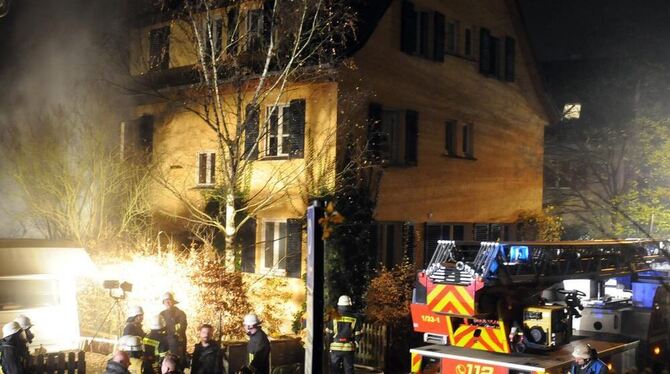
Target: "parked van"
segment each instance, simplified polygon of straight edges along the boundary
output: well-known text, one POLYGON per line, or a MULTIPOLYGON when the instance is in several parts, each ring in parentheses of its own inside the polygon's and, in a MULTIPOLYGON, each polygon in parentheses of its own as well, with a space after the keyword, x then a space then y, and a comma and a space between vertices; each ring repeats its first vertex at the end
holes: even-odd
POLYGON ((89 256, 84 249, 76 246, 71 243, 48 240, 14 239, 8 240, 0 239, 0 326, 15 319, 18 315, 23 314, 29 317, 34 325, 31 330, 35 336, 31 350, 41 347, 48 352, 55 352, 79 349, 80 343, 79 321, 76 294, 76 279, 80 276, 91 274, 94 268, 89 256))

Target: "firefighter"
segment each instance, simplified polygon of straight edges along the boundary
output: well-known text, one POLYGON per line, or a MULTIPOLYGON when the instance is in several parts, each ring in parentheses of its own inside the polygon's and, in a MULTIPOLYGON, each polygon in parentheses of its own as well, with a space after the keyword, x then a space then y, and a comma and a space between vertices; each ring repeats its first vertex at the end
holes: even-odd
POLYGON ((146 335, 143 330, 142 325, 144 318, 144 314, 143 310, 141 306, 131 306, 128 311, 128 315, 125 326, 124 325, 123 336, 127 335, 138 336, 142 338, 146 335))
POLYGON ((168 350, 173 354, 177 356, 180 364, 180 368, 184 367, 186 347, 186 337, 187 319, 185 313, 175 306, 180 302, 175 300, 173 292, 166 292, 161 299, 166 309, 159 314, 163 317, 166 324, 166 333, 168 345, 168 350))
POLYGON ((14 321, 11 321, 3 326, 2 331, 3 338, 0 341, 0 365, 4 374, 23 374, 27 372, 28 357, 27 342, 25 334, 18 323, 14 321))
POLYGON ((356 348, 362 336, 361 320, 351 312, 352 301, 348 295, 343 295, 339 297, 337 305, 338 310, 338 314, 329 321, 326 332, 332 336, 330 347, 331 369, 331 374, 337 373, 341 373, 340 364, 346 374, 350 374, 354 373, 354 357, 356 348))
POLYGON ((221 374, 223 371, 223 357, 221 347, 217 342, 212 340, 214 329, 210 324, 202 324, 199 329, 199 334, 200 342, 196 344, 192 355, 191 370, 191 374, 221 374))
POLYGON ((30 318, 25 315, 21 314, 15 318, 15 322, 16 322, 20 325, 21 329, 25 332, 26 338, 28 344, 31 344, 34 338, 34 336, 32 332, 31 333, 31 328, 34 326, 31 321, 30 318))
POLYGON ((143 338, 144 350, 144 364, 143 373, 146 374, 150 373, 155 374, 159 374, 160 362, 164 357, 168 350, 167 338, 165 332, 165 322, 162 316, 158 315, 154 315, 149 321, 150 332, 143 338))
POLYGON ((591 345, 583 343, 578 343, 574 348, 572 355, 575 362, 571 365, 570 374, 608 374, 608 368, 605 363, 597 358, 597 351, 589 346, 591 345))
POLYGON ((269 340, 266 334, 261 327, 262 322, 258 318, 256 314, 250 313, 245 316, 243 320, 243 324, 246 332, 249 337, 249 342, 247 347, 248 357, 248 365, 239 370, 244 371, 250 371, 256 374, 269 374, 270 358, 270 353, 271 349, 269 340))
POLYGON ((129 364, 128 371, 132 374, 142 374, 142 359, 143 355, 142 348, 142 339, 138 336, 129 335, 125 335, 118 339, 118 350, 128 353, 130 365, 129 364))
POLYGON ((130 358, 127 352, 121 351, 117 351, 112 358, 108 362, 104 374, 130 374, 128 369, 130 365, 130 358))

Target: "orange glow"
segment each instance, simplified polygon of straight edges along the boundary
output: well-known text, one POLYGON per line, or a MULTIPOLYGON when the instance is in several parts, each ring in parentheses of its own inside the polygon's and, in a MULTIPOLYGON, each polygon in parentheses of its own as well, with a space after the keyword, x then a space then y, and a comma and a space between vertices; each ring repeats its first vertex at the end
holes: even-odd
POLYGON ((653 349, 654 356, 655 355, 660 355, 661 351, 660 347, 659 346, 655 346, 653 349))

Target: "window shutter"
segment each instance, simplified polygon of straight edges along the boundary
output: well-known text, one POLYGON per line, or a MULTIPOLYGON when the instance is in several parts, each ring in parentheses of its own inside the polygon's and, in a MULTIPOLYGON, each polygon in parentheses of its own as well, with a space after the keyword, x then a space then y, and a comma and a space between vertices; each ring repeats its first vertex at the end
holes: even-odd
POLYGON ((418 112, 411 110, 406 110, 405 127, 405 165, 417 165, 418 143, 418 112))
POLYGON ((496 241, 500 239, 503 239, 502 235, 503 233, 503 229, 502 225, 498 224, 491 224, 490 226, 489 239, 491 241, 496 241))
POLYGON ((442 225, 436 224, 426 223, 424 227, 424 267, 427 266, 433 255, 437 246, 437 242, 442 239, 442 225))
POLYGON ((289 134, 289 158, 304 158, 305 126, 305 102, 304 98, 299 100, 292 100, 290 103, 289 134))
POLYGON ((466 157, 474 157, 474 128, 473 124, 466 124, 464 127, 464 133, 467 134, 464 138, 464 152, 466 157))
POLYGON ((489 225, 487 224, 475 224, 474 227, 474 240, 477 241, 488 241, 489 239, 489 225))
POLYGON ((302 251, 302 220, 298 219, 287 219, 287 245, 286 268, 286 273, 288 277, 299 278, 301 277, 302 251))
POLYGON ((167 69, 169 66, 169 47, 170 29, 169 25, 164 27, 158 28, 150 31, 150 47, 149 51, 150 55, 150 69, 154 71, 167 69))
POLYGON ((144 115, 139 118, 139 144, 141 148, 140 150, 147 153, 147 154, 151 154, 153 145, 153 133, 154 117, 151 115, 144 115))
POLYGON ((445 53, 445 16, 438 12, 434 12, 434 60, 436 61, 443 62, 445 53))
POLYGON ((489 74, 495 76, 496 78, 500 78, 501 71, 500 66, 500 51, 501 53, 500 46, 500 39, 495 37, 490 37, 490 60, 489 64, 490 68, 489 70, 489 74))
POLYGON ((464 240, 464 231, 465 233, 464 226, 462 225, 453 225, 453 235, 452 239, 455 240, 460 241, 464 240))
POLYGON ((256 219, 250 218, 240 229, 237 235, 237 239, 240 244, 241 254, 241 270, 244 272, 253 273, 255 272, 256 250, 256 219))
POLYGON ((208 155, 205 153, 200 153, 198 156, 198 183, 201 184, 205 184, 207 181, 207 161, 208 155))
POLYGON ((223 37, 223 19, 220 18, 215 20, 214 25, 214 33, 213 37, 215 45, 214 46, 215 57, 219 57, 222 51, 222 46, 224 42, 223 37))
POLYGON ((258 106, 252 105, 247 105, 246 109, 245 128, 245 155, 250 160, 255 160, 258 158, 259 148, 258 140, 259 132, 259 110, 258 106))
POLYGON ((405 222, 403 225, 403 235, 404 253, 407 258, 413 263, 415 262, 415 230, 413 222, 405 222))
POLYGON ((417 48, 416 44, 417 38, 417 21, 413 3, 406 1, 402 1, 401 30, 401 51, 402 51, 408 54, 414 54, 417 48))
POLYGON ((456 155, 456 133, 457 121, 447 121, 445 124, 445 150, 448 155, 456 155))
POLYGON ((505 37, 505 80, 511 82, 515 81, 515 39, 510 37, 505 37))
POLYGON ((238 14, 238 7, 233 7, 228 11, 227 16, 227 53, 232 54, 236 53, 238 50, 239 35, 238 14))
POLYGON ((491 74, 491 41, 490 30, 481 27, 480 32, 480 46, 479 59, 480 73, 486 75, 491 74))
POLYGON ((371 103, 369 107, 368 126, 368 152, 370 160, 374 162, 381 162, 381 146, 382 141, 381 136, 382 116, 383 110, 381 104, 375 103, 371 103))
POLYGON ((274 0, 269 1, 265 1, 263 7, 263 28, 262 32, 263 42, 263 48, 268 48, 272 34, 273 24, 273 14, 274 0))
POLYGON ((379 227, 377 222, 374 222, 369 225, 369 246, 370 260, 371 258, 373 268, 377 268, 379 256, 378 246, 379 244, 378 235, 379 227))
POLYGON ((214 184, 216 179, 215 180, 216 170, 216 153, 210 153, 210 161, 209 165, 210 169, 210 179, 209 183, 214 184))

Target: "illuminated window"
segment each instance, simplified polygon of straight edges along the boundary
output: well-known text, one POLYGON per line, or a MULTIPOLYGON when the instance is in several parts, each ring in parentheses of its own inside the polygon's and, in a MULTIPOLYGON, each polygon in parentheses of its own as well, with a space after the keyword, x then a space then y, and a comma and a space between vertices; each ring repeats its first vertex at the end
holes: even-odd
POLYGON ((286 221, 264 221, 264 246, 262 262, 264 272, 272 272, 278 275, 286 275, 287 243, 287 225, 286 221))
POLYGON ((564 105, 563 112, 563 119, 568 120, 574 119, 578 119, 580 118, 581 110, 581 104, 579 103, 567 103, 564 105))

